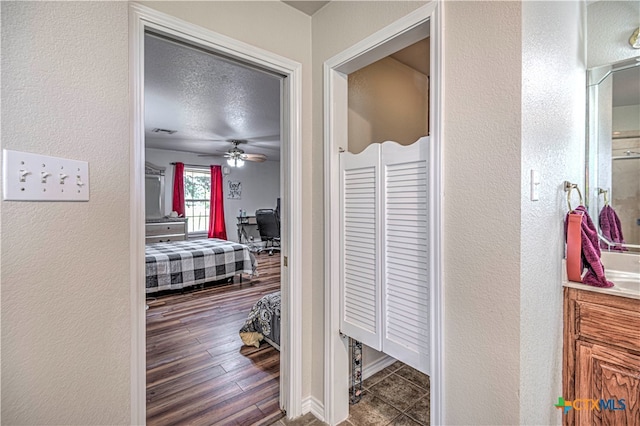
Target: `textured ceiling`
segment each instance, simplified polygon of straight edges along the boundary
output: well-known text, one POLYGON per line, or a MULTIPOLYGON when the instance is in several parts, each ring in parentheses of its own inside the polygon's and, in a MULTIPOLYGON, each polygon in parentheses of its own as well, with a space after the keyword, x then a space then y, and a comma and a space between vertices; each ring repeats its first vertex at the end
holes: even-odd
POLYGON ((145 134, 147 147, 205 154, 222 154, 231 147, 230 139, 241 139, 249 141, 240 147, 248 153, 263 153, 271 160, 279 160, 280 134, 280 77, 235 63, 204 51, 148 34, 145 38, 145 134), (171 135, 151 132, 155 128, 178 131, 171 135))
MULTIPOLYGON (((231 139, 248 140, 240 146, 247 153, 265 154, 269 160, 279 160, 280 140, 280 77, 266 72, 245 66, 196 48, 148 34, 145 38, 145 128, 146 146, 150 148, 190 152, 201 154, 222 154, 232 147, 231 139), (173 134, 154 133, 152 129, 164 129, 177 132, 173 134)), ((428 70, 428 40, 423 40, 393 55, 398 60, 420 71, 428 70)), ((316 3, 314 7, 321 7, 320 2, 295 2, 300 3, 316 3)))

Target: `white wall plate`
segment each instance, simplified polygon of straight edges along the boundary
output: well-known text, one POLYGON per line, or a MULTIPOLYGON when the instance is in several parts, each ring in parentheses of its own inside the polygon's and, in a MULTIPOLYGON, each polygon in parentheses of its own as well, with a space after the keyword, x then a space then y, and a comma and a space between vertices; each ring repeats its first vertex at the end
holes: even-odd
POLYGON ((89 201, 89 173, 88 162, 48 156, 4 149, 3 154, 3 199, 9 201, 89 201))

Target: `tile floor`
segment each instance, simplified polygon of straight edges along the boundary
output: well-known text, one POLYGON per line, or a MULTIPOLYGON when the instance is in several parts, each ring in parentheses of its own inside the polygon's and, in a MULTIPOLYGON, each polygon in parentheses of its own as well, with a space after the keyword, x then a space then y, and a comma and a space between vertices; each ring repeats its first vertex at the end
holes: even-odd
MULTIPOLYGON (((412 426, 419 425, 428 426, 430 422, 430 385, 428 376, 398 361, 367 379, 363 383, 364 392, 360 402, 350 406, 350 414, 348 419, 338 426, 380 426, 395 425, 402 426, 407 425, 412 426)), ((273 426, 321 426, 325 424, 309 413, 294 421, 280 420, 273 426)))

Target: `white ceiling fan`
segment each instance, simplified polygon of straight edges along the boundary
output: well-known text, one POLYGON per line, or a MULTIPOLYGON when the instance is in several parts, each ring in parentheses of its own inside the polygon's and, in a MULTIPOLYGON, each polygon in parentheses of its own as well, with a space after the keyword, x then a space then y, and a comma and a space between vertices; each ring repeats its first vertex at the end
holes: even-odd
MULTIPOLYGON (((262 154, 249 154, 244 151, 238 147, 239 144, 248 142, 246 140, 232 139, 228 141, 234 145, 223 155, 227 160, 227 164, 232 167, 242 167, 245 161, 259 162, 263 162, 267 159, 266 155, 262 154)), ((205 154, 199 156, 203 157, 220 156, 215 154, 205 154)))

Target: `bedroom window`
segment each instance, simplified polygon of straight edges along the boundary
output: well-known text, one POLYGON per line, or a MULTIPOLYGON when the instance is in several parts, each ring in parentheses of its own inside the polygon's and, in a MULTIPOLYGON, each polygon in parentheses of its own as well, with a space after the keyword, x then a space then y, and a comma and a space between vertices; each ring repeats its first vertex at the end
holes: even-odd
POLYGON ((185 199, 185 215, 188 219, 188 231, 190 234, 195 233, 206 233, 208 230, 210 206, 211 176, 210 170, 185 168, 184 173, 185 199))

